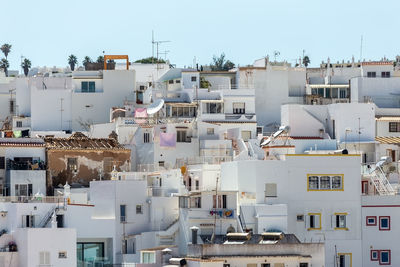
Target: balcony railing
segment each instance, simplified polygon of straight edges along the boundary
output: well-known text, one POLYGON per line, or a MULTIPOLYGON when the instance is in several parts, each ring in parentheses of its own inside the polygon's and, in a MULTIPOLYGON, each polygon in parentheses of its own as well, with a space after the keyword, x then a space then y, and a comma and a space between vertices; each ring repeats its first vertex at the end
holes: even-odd
POLYGON ((42 161, 32 161, 34 162, 26 161, 20 162, 9 159, 7 161, 7 169, 10 170, 45 170, 46 168, 45 163, 42 161))
POLYGON ((22 203, 64 203, 64 197, 58 197, 46 196, 42 197, 30 196, 0 196, 0 203, 3 202, 22 203))

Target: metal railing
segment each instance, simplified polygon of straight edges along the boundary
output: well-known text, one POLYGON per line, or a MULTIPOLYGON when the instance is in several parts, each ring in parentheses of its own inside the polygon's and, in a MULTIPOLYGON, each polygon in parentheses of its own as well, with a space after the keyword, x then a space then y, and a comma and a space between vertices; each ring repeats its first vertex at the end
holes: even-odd
POLYGON ((49 196, 45 197, 25 196, 0 196, 0 203, 3 202, 22 203, 57 203, 59 204, 64 203, 64 198, 62 197, 53 197, 49 196))

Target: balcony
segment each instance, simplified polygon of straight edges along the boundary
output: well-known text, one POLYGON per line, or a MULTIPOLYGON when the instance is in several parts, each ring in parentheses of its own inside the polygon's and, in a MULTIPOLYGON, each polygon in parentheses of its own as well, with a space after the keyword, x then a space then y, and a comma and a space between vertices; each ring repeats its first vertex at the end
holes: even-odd
POLYGON ((177 193, 178 193, 178 190, 173 188, 154 187, 153 187, 149 187, 147 188, 148 192, 147 191, 148 196, 157 197, 168 197, 172 195, 170 194, 177 193))
POLYGON ((16 161, 9 159, 7 159, 7 170, 45 170, 46 168, 45 162, 40 160, 26 161, 16 161))
POLYGON ((15 203, 56 203, 60 204, 64 203, 64 197, 38 196, 4 196, 0 197, 0 203, 8 202, 15 203))

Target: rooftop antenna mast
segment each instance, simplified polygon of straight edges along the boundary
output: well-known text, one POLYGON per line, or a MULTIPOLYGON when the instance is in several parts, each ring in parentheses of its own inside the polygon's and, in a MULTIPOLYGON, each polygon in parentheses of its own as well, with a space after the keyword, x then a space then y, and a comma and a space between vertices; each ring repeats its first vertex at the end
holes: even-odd
POLYGON ((360 48, 360 62, 362 62, 362 58, 363 48, 363 35, 361 35, 360 48))
POLYGON ((169 42, 171 41, 158 41, 154 40, 154 31, 152 31, 152 63, 154 63, 154 45, 156 45, 156 57, 158 62, 160 52, 159 51, 159 46, 160 44, 169 42))

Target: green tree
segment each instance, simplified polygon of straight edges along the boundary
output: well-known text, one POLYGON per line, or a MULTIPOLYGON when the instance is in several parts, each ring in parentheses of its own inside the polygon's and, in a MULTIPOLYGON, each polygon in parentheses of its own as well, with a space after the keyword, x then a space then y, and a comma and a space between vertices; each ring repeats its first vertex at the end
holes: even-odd
POLYGON ((68 64, 69 64, 72 71, 74 71, 75 67, 75 66, 78 62, 77 57, 75 55, 71 54, 68 58, 68 64))
POLYGON ((12 45, 6 43, 4 44, 0 47, 0 49, 3 53, 4 54, 6 59, 8 59, 8 55, 11 51, 12 45))
POLYGON ((158 63, 161 64, 166 63, 165 60, 161 59, 158 59, 154 57, 146 57, 148 58, 143 58, 135 61, 135 63, 150 64, 154 63, 158 63))
POLYGON ((0 68, 3 69, 6 75, 6 77, 8 77, 8 73, 9 63, 7 59, 6 58, 2 58, 0 62, 0 68))
POLYGON ((90 57, 89 56, 85 56, 83 61, 82 62, 82 63, 86 70, 88 64, 91 63, 92 63, 92 61, 90 57))
POLYGON ((223 53, 218 57, 214 55, 213 58, 213 63, 210 64, 212 71, 227 71, 235 67, 235 64, 229 60, 225 60, 225 54, 223 53))
POLYGON ((310 65, 310 60, 308 56, 304 56, 303 60, 302 61, 304 66, 307 67, 308 67, 309 63, 310 65))
POLYGON ((98 63, 102 63, 103 65, 104 61, 104 57, 102 56, 98 56, 97 60, 95 61, 98 63))
POLYGON ((23 68, 25 76, 28 76, 29 70, 31 67, 31 61, 29 59, 25 58, 23 62, 21 63, 21 67, 23 68))
POLYGON ((205 77, 200 77, 200 88, 207 88, 211 87, 211 83, 204 78, 205 77))

